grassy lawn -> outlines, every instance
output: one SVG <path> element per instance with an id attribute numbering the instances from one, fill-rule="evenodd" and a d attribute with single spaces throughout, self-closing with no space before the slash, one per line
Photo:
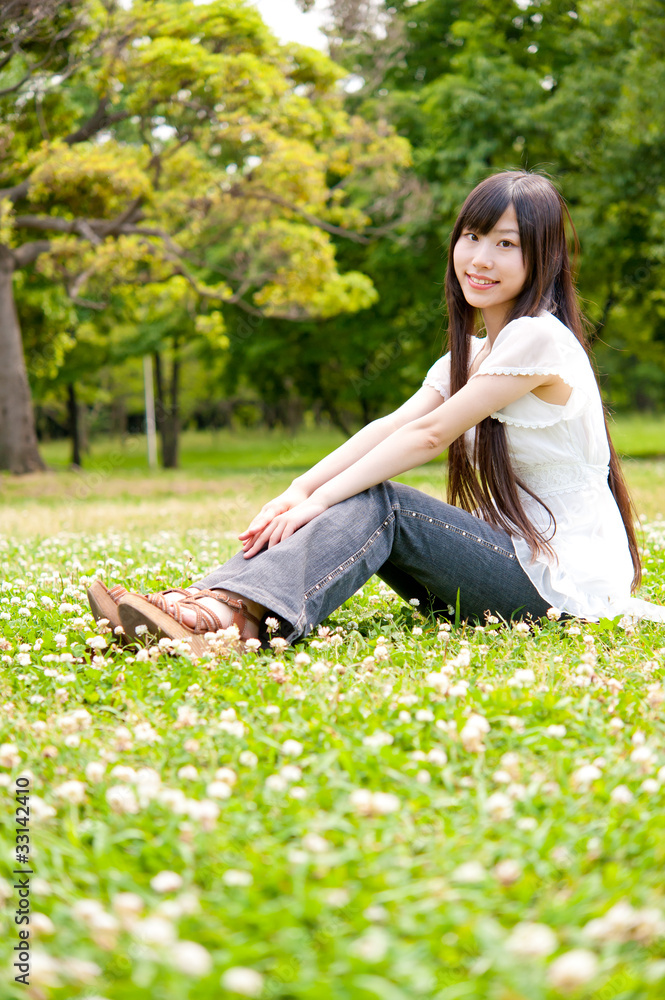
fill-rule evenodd
<path id="1" fill-rule="evenodd" d="M 145 473 L 143 445 L 95 444 L 88 469 L 2 480 L 0 619 L 0 900 L 0 999 L 214 1000 L 414 1000 L 661 1000 L 665 993 L 665 847 L 661 831 L 665 794 L 665 629 L 650 624 L 591 623 L 439 627 L 374 579 L 296 648 L 255 654 L 223 641 L 200 661 L 156 645 L 119 647 L 89 616 L 84 589 L 97 576 L 144 591 L 194 579 L 236 551 L 235 537 L 258 507 L 341 438 L 318 432 L 300 436 L 219 434 L 186 436 L 182 471 Z M 665 460 L 633 458 L 625 468 L 645 523 L 645 595 L 665 602 Z M 29 790 L 31 986 L 13 982 L 19 934 L 16 846 L 27 831 L 16 819 L 17 787 Z M 443 468 L 433 465 L 400 478 L 443 497 Z M 53 467 L 67 462 L 61 445 L 44 449 Z"/>

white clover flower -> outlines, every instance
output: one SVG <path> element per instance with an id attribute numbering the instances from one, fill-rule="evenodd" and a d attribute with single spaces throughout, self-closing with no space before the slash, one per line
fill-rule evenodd
<path id="1" fill-rule="evenodd" d="M 112 898 L 112 908 L 121 919 L 126 922 L 131 922 L 137 918 L 144 908 L 144 902 L 142 898 L 136 894 L 131 892 L 123 892 L 115 894 Z"/>
<path id="2" fill-rule="evenodd" d="M 222 987 L 230 992 L 234 992 L 244 996 L 254 997 L 259 995 L 263 989 L 264 977 L 258 972 L 252 968 L 238 966 L 226 970 L 221 977 L 221 983 Z"/>
<path id="3" fill-rule="evenodd" d="M 31 794 L 30 803 L 31 819 L 37 822 L 51 818 L 56 815 L 56 811 L 54 807 L 47 803 L 37 795 Z"/>
<path id="4" fill-rule="evenodd" d="M 630 755 L 630 761 L 639 765 L 639 769 L 642 773 L 647 774 L 654 768 L 656 756 L 653 750 L 649 746 L 638 744 Z"/>
<path id="5" fill-rule="evenodd" d="M 373 654 L 374 658 L 377 662 L 381 662 L 387 660 L 390 654 L 388 648 L 383 644 L 377 644 L 374 650 Z"/>
<path id="6" fill-rule="evenodd" d="M 198 780 L 199 775 L 197 769 L 194 765 L 188 764 L 178 768 L 177 775 L 181 780 L 190 781 Z"/>
<path id="7" fill-rule="evenodd" d="M 256 767 L 258 760 L 257 754 L 250 750 L 244 750 L 239 755 L 238 760 L 241 765 L 250 768 Z"/>
<path id="8" fill-rule="evenodd" d="M 134 782 L 136 778 L 136 772 L 134 768 L 128 765 L 115 765 L 110 772 L 110 776 L 121 782 L 130 783 Z"/>
<path id="9" fill-rule="evenodd" d="M 311 853 L 319 854 L 324 853 L 330 850 L 331 846 L 327 840 L 315 832 L 306 833 L 302 840 L 302 845 L 304 849 Z"/>
<path id="10" fill-rule="evenodd" d="M 109 788 L 106 793 L 106 799 L 111 809 L 115 812 L 121 814 L 127 813 L 134 814 L 138 813 L 139 809 L 139 805 L 134 791 L 125 785 L 114 785 Z"/>
<path id="11" fill-rule="evenodd" d="M 243 870 L 229 869 L 222 874 L 222 881 L 229 886 L 238 886 L 243 887 L 251 885 L 253 882 L 253 877 L 251 873 Z"/>
<path id="12" fill-rule="evenodd" d="M 513 804 L 509 796 L 501 792 L 496 792 L 489 796 L 485 803 L 485 808 L 490 818 L 493 822 L 497 822 L 512 818 L 514 811 Z"/>
<path id="13" fill-rule="evenodd" d="M 490 730 L 490 725 L 486 718 L 476 713 L 472 713 L 467 720 L 464 726 L 460 732 L 460 739 L 465 750 L 469 752 L 480 753 L 484 751 L 484 737 Z"/>
<path id="14" fill-rule="evenodd" d="M 485 880 L 487 875 L 485 868 L 478 860 L 473 860 L 461 864 L 452 872 L 450 877 L 452 881 L 464 884 L 471 884 L 481 882 Z"/>
<path id="15" fill-rule="evenodd" d="M 518 668 L 508 680 L 508 686 L 511 687 L 521 688 L 528 687 L 534 684 L 536 680 L 535 673 L 531 668 Z"/>
<path id="16" fill-rule="evenodd" d="M 394 742 L 394 737 L 389 733 L 379 730 L 378 730 L 362 739 L 363 745 L 374 748 L 379 748 L 390 745 Z"/>
<path id="17" fill-rule="evenodd" d="M 74 804 L 81 804 L 85 799 L 86 784 L 77 780 L 69 780 L 54 789 L 54 795 L 59 798 Z"/>
<path id="18" fill-rule="evenodd" d="M 266 617 L 265 622 L 266 629 L 270 631 L 279 628 L 279 620 L 274 617 Z"/>
<path id="19" fill-rule="evenodd" d="M 301 652 L 295 655 L 294 661 L 295 665 L 300 666 L 308 666 L 311 662 L 311 658 L 306 652 Z"/>
<path id="20" fill-rule="evenodd" d="M 111 914 L 102 911 L 92 915 L 89 924 L 91 938 L 97 945 L 105 950 L 113 950 L 116 946 L 119 927 L 119 921 Z"/>
<path id="21" fill-rule="evenodd" d="M 220 813 L 220 809 L 216 801 L 212 799 L 204 799 L 200 800 L 189 800 L 188 805 L 188 813 L 191 819 L 199 822 L 203 830 L 208 832 L 214 829 L 215 825 Z"/>
<path id="22" fill-rule="evenodd" d="M 432 688 L 438 693 L 445 696 L 449 691 L 451 684 L 450 678 L 446 672 L 429 672 L 425 678 L 425 684 Z"/>
<path id="23" fill-rule="evenodd" d="M 350 803 L 359 814 L 367 816 L 382 815 L 386 815 L 398 811 L 401 805 L 399 798 L 392 793 L 376 792 L 361 788 L 351 792 L 350 797 Z"/>
<path id="24" fill-rule="evenodd" d="M 292 739 L 288 739 L 282 744 L 281 749 L 282 753 L 292 757 L 298 757 L 302 754 L 304 747 L 299 741 Z"/>
<path id="25" fill-rule="evenodd" d="M 307 791 L 304 787 L 295 785 L 289 789 L 289 797 L 290 797 L 296 800 L 304 800 L 307 796 Z"/>
<path id="26" fill-rule="evenodd" d="M 630 789 L 626 785 L 620 784 L 613 789 L 610 795 L 611 801 L 621 804 L 629 804 L 632 802 L 634 797 Z"/>
<path id="27" fill-rule="evenodd" d="M 283 638 L 279 637 L 275 637 L 270 640 L 269 645 L 277 652 L 283 652 L 287 648 L 288 644 L 287 640 Z"/>
<path id="28" fill-rule="evenodd" d="M 19 666 L 24 667 L 31 665 L 31 656 L 27 653 L 18 653 L 15 658 Z"/>
<path id="29" fill-rule="evenodd" d="M 515 926 L 506 942 L 507 949 L 513 954 L 521 958 L 543 958 L 548 956 L 557 949 L 558 943 L 556 935 L 550 927 L 540 923 L 522 922 Z"/>
<path id="30" fill-rule="evenodd" d="M 0 766 L 8 769 L 12 769 L 20 763 L 21 756 L 16 745 L 9 743 L 4 743 L 0 745 Z"/>
<path id="31" fill-rule="evenodd" d="M 180 705 L 177 710 L 177 717 L 174 726 L 177 728 L 190 727 L 195 725 L 198 721 L 198 713 L 196 709 L 188 705 Z"/>
<path id="32" fill-rule="evenodd" d="M 44 935 L 49 936 L 55 933 L 55 926 L 50 918 L 45 914 L 38 912 L 33 912 L 30 916 L 30 929 L 35 936 L 40 936 Z"/>
<path id="33" fill-rule="evenodd" d="M 83 898 L 75 901 L 72 906 L 72 915 L 88 925 L 94 917 L 105 911 L 99 900 L 90 898 Z"/>
<path id="34" fill-rule="evenodd" d="M 256 638 L 252 638 L 245 640 L 245 647 L 248 651 L 252 652 L 256 652 L 260 649 L 262 644 L 260 639 Z"/>
<path id="35" fill-rule="evenodd" d="M 215 780 L 226 783 L 229 787 L 233 787 L 237 782 L 238 778 L 236 772 L 230 768 L 226 767 L 221 767 L 216 770 L 215 775 Z"/>
<path id="36" fill-rule="evenodd" d="M 173 966 L 183 973 L 192 976 L 201 977 L 209 974 L 212 968 L 212 957 L 205 947 L 196 942 L 184 940 L 179 940 L 169 948 L 169 960 Z"/>
<path id="37" fill-rule="evenodd" d="M 561 612 L 558 608 L 550 607 L 546 613 L 548 619 L 552 621 L 558 621 L 561 616 Z"/>
<path id="38" fill-rule="evenodd" d="M 145 635 L 148 631 L 148 626 L 144 624 L 139 624 L 135 626 L 134 631 L 137 636 Z"/>
<path id="39" fill-rule="evenodd" d="M 566 734 L 566 727 L 563 725 L 558 725 L 557 724 L 548 726 L 545 730 L 545 734 L 550 737 L 556 739 L 563 738 Z"/>
<path id="40" fill-rule="evenodd" d="M 506 886 L 513 884 L 520 878 L 522 871 L 520 864 L 515 859 L 503 859 L 494 866 L 493 873 L 497 879 L 497 881 Z"/>
<path id="41" fill-rule="evenodd" d="M 586 984 L 596 976 L 598 968 L 598 959 L 593 953 L 585 949 L 574 949 L 563 954 L 553 961 L 548 970 L 548 978 L 551 986 L 563 993 L 572 993 L 580 987 Z"/>
<path id="42" fill-rule="evenodd" d="M 351 948 L 354 954 L 363 960 L 369 963 L 376 963 L 383 960 L 387 952 L 390 942 L 389 936 L 383 928 L 377 927 L 370 927 L 362 936 L 352 943 Z"/>
<path id="43" fill-rule="evenodd" d="M 51 597 L 47 595 L 43 595 L 40 599 L 42 606 L 48 609 L 55 607 L 55 603 Z"/>
<path id="44" fill-rule="evenodd" d="M 173 892 L 182 888 L 183 880 L 181 876 L 177 873 L 169 870 L 163 870 L 156 875 L 151 879 L 150 884 L 154 891 L 160 893 Z"/>
<path id="45" fill-rule="evenodd" d="M 138 921 L 134 922 L 130 929 L 133 936 L 139 941 L 147 945 L 170 946 L 176 941 L 176 932 L 171 921 L 162 916 L 153 915 Z"/>
<path id="46" fill-rule="evenodd" d="M 35 986 L 54 987 L 60 986 L 60 981 L 58 974 L 61 967 L 60 963 L 57 959 L 40 949 L 31 949 L 30 964 L 30 983 Z"/>
<path id="47" fill-rule="evenodd" d="M 572 773 L 570 781 L 572 786 L 575 790 L 584 791 L 588 790 L 591 784 L 602 776 L 602 773 L 598 767 L 592 764 L 587 764 L 580 767 Z"/>
<path id="48" fill-rule="evenodd" d="M 287 782 L 298 781 L 302 776 L 302 770 L 298 765 L 292 764 L 287 764 L 282 766 L 279 773 Z"/>
<path id="49" fill-rule="evenodd" d="M 285 791 L 288 786 L 288 781 L 280 774 L 270 774 L 265 781 L 265 788 L 273 791 L 280 792 Z"/>
<path id="50" fill-rule="evenodd" d="M 97 635 L 90 637 L 86 638 L 86 644 L 93 649 L 101 649 L 106 648 L 107 643 L 105 637 L 101 635 Z"/>
<path id="51" fill-rule="evenodd" d="M 418 771 L 415 777 L 417 783 L 425 785 L 431 783 L 431 775 L 429 771 L 423 769 Z"/>
<path id="52" fill-rule="evenodd" d="M 415 713 L 415 717 L 416 721 L 421 722 L 433 722 L 435 717 L 433 712 L 429 709 L 418 709 Z"/>
<path id="53" fill-rule="evenodd" d="M 208 784 L 206 788 L 206 794 L 211 798 L 216 799 L 225 800 L 231 797 L 232 793 L 231 787 L 226 782 L 220 781 L 215 781 Z"/>

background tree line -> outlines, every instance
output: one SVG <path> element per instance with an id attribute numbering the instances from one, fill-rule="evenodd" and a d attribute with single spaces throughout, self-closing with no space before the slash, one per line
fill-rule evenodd
<path id="1" fill-rule="evenodd" d="M 200 427 L 236 419 L 296 427 L 308 411 L 348 432 L 412 393 L 442 347 L 445 318 L 441 297 L 448 234 L 461 201 L 474 183 L 494 170 L 524 166 L 553 175 L 569 203 L 581 242 L 580 290 L 597 333 L 596 355 L 607 398 L 615 408 L 660 407 L 665 396 L 665 121 L 661 95 L 665 89 L 665 33 L 661 1 L 562 0 L 332 0 L 328 34 L 332 59 L 303 46 L 278 44 L 253 8 L 240 0 L 218 0 L 197 7 L 189 0 L 136 0 L 128 11 L 113 0 L 9 0 L 0 15 L 0 467 L 25 472 L 40 465 L 24 355 L 42 434 L 58 424 L 74 428 L 82 404 L 100 427 L 124 431 L 141 412 L 141 355 L 154 355 L 163 460 L 176 465 L 179 427 L 194 420 Z"/>

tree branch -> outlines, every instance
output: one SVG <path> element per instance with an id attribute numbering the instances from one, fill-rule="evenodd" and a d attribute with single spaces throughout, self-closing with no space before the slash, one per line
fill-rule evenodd
<path id="1" fill-rule="evenodd" d="M 372 243 L 371 239 L 363 235 L 326 222 L 303 208 L 294 204 L 277 194 L 259 189 L 245 189 L 238 185 L 234 185 L 227 193 L 236 198 L 263 200 L 271 202 L 287 209 L 299 215 L 309 223 L 331 234 L 348 239 L 354 242 L 366 245 Z"/>
<path id="2" fill-rule="evenodd" d="M 39 255 L 51 249 L 51 242 L 47 240 L 37 240 L 39 241 L 28 242 L 12 251 L 16 268 L 23 267 L 34 262 Z"/>

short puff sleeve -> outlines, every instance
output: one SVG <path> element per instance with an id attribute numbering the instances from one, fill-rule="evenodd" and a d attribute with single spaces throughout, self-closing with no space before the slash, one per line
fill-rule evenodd
<path id="1" fill-rule="evenodd" d="M 595 379 L 585 350 L 572 332 L 550 313 L 536 317 L 521 317 L 509 323 L 500 331 L 489 354 L 470 379 L 484 374 L 529 375 L 557 375 L 573 389 L 567 402 L 562 405 L 546 402 L 531 392 L 491 415 L 503 423 L 534 428 L 551 426 L 562 420 L 571 420 L 581 415 L 597 394 Z"/>
<path id="2" fill-rule="evenodd" d="M 436 389 L 446 401 L 451 395 L 450 389 L 451 367 L 451 355 L 450 352 L 437 360 L 431 367 L 424 378 L 422 385 Z"/>

